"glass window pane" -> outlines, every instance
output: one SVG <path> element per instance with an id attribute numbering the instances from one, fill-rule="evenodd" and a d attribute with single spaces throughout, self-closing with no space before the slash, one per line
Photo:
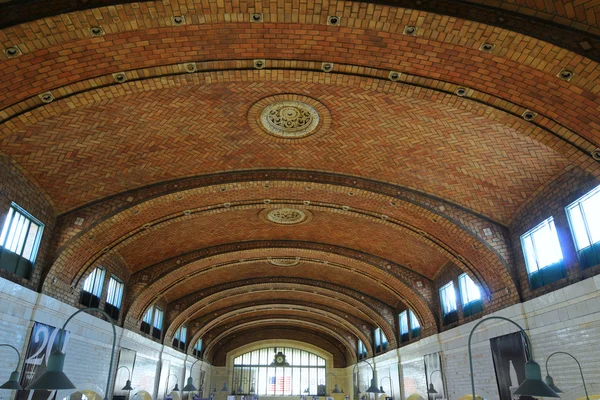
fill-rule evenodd
<path id="1" fill-rule="evenodd" d="M 415 314 L 411 311 L 410 312 L 410 320 L 412 329 L 415 329 L 420 327 L 420 324 Z"/>
<path id="2" fill-rule="evenodd" d="M 562 260 L 562 253 L 552 218 L 551 218 L 543 222 L 539 228 L 532 233 L 532 237 L 536 258 L 540 269 L 558 262 Z"/>
<path id="3" fill-rule="evenodd" d="M 1 234 L 0 235 L 0 246 L 4 247 L 5 245 L 5 241 L 7 237 L 7 233 L 13 219 L 14 208 L 10 208 L 7 215 L 6 219 L 5 219 Z"/>
<path id="4" fill-rule="evenodd" d="M 523 250 L 525 257 L 528 274 L 535 272 L 539 269 L 537 263 L 531 235 L 527 235 L 522 237 L 522 244 Z"/>
<path id="5" fill-rule="evenodd" d="M 409 330 L 407 313 L 408 312 L 404 311 L 403 312 L 399 314 L 399 322 L 400 334 L 403 335 L 403 334 L 407 334 Z"/>
<path id="6" fill-rule="evenodd" d="M 453 282 L 452 281 L 440 288 L 440 293 L 442 308 L 444 315 L 456 310 L 457 309 L 456 300 L 456 294 L 454 288 Z"/>
<path id="7" fill-rule="evenodd" d="M 585 225 L 583 216 L 581 210 L 580 205 L 578 204 L 568 209 L 568 214 L 572 232 L 575 239 L 577 249 L 580 250 L 587 247 L 591 245 Z"/>
<path id="8" fill-rule="evenodd" d="M 147 311 L 145 315 L 144 314 L 143 322 L 144 322 L 150 325 L 152 321 L 153 311 L 153 307 L 150 307 Z"/>
<path id="9" fill-rule="evenodd" d="M 33 261 L 33 254 L 39 229 L 38 225 L 31 222 L 29 232 L 27 236 L 22 254 L 22 256 L 28 260 Z"/>
<path id="10" fill-rule="evenodd" d="M 153 327 L 160 330 L 162 329 L 163 316 L 163 312 L 159 308 L 155 308 L 154 320 Z"/>
<path id="11" fill-rule="evenodd" d="M 597 193 L 586 200 L 582 202 L 583 210 L 587 224 L 591 237 L 592 244 L 600 241 L 600 189 Z"/>
<path id="12" fill-rule="evenodd" d="M 459 277 L 459 282 L 460 286 L 462 303 L 464 304 L 468 304 L 475 301 L 479 301 L 481 298 L 481 296 L 479 288 L 471 278 L 465 273 Z"/>

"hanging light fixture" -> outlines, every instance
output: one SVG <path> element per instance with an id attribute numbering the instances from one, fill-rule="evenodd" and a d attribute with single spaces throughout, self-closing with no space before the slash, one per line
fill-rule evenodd
<path id="1" fill-rule="evenodd" d="M 75 389 L 75 386 L 63 372 L 65 358 L 65 354 L 61 351 L 55 351 L 50 354 L 47 363 L 47 370 L 26 388 L 28 390 L 52 390 Z M 83 311 L 92 311 L 99 312 L 105 316 L 112 326 L 113 334 L 113 340 L 110 360 L 105 393 L 105 400 L 108 400 L 114 357 L 116 341 L 116 329 L 113 321 L 109 314 L 102 310 L 94 307 L 79 309 L 69 317 L 63 325 L 59 337 L 59 349 L 62 349 L 63 334 L 67 325 L 74 316 Z"/>
<path id="2" fill-rule="evenodd" d="M 567 355 L 574 359 L 578 366 L 582 380 L 584 389 L 586 395 L 586 399 L 589 400 L 589 396 L 587 388 L 582 370 L 581 365 L 577 359 L 571 354 L 567 352 L 560 351 L 552 353 L 547 359 L 546 362 L 546 371 L 547 375 L 545 379 L 546 384 L 551 388 L 557 393 L 561 393 L 564 392 L 554 385 L 553 378 L 549 374 L 548 369 L 548 365 L 550 358 L 556 354 L 562 354 Z"/>
<path id="3" fill-rule="evenodd" d="M 393 398 L 394 396 L 393 387 L 393 383 L 390 376 L 388 376 L 380 379 L 380 392 L 382 393 L 386 393 L 383 388 L 382 383 L 385 379 L 388 379 L 390 383 L 390 392 L 391 390 L 390 397 Z M 389 369 L 388 372 L 389 374 Z"/>
<path id="4" fill-rule="evenodd" d="M 120 390 L 129 391 L 133 390 L 133 389 L 131 385 L 131 373 L 130 369 L 126 366 L 122 366 L 117 368 L 117 372 L 122 368 L 123 368 L 127 369 L 128 373 L 128 378 L 126 382 L 126 385 Z"/>
<path id="5" fill-rule="evenodd" d="M 0 347 L 9 347 L 13 349 L 17 353 L 18 357 L 18 361 L 17 366 L 10 376 L 9 380 L 0 386 L 0 389 L 19 390 L 23 390 L 19 382 L 19 375 L 18 368 L 21 362 L 21 357 L 19 352 L 14 346 L 7 344 L 0 344 Z"/>
<path id="6" fill-rule="evenodd" d="M 525 379 L 521 385 L 515 390 L 514 394 L 520 395 L 548 397 L 558 398 L 560 396 L 546 384 L 542 379 L 540 366 L 533 359 L 530 339 L 522 327 L 515 322 L 507 318 L 498 316 L 492 316 L 481 320 L 474 326 L 470 333 L 468 343 L 468 350 L 471 376 L 472 394 L 475 400 L 475 388 L 473 367 L 471 346 L 472 336 L 477 327 L 487 320 L 497 319 L 505 321 L 513 324 L 519 328 L 526 340 L 528 347 L 527 347 L 529 358 L 525 365 Z"/>
<path id="7" fill-rule="evenodd" d="M 433 385 L 433 383 L 430 383 L 429 387 L 427 391 L 428 394 L 436 394 L 438 393 L 435 389 Z"/>

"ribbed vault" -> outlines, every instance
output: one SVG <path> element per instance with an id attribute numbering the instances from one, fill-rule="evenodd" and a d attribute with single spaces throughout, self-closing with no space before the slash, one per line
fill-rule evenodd
<path id="1" fill-rule="evenodd" d="M 3 198 L 13 201 L 27 188 L 49 224 L 42 248 L 45 253 L 28 285 L 77 305 L 83 281 L 98 265 L 124 280 L 127 288 L 120 324 L 136 331 L 146 310 L 154 304 L 166 309 L 163 342 L 169 344 L 180 325 L 189 326 L 189 344 L 203 338 L 206 357 L 223 366 L 228 352 L 257 340 L 274 339 L 304 340 L 331 353 L 337 367 L 354 363 L 358 338 L 364 342 L 372 356 L 372 330 L 381 326 L 393 348 L 398 345 L 397 313 L 407 308 L 416 312 L 426 336 L 441 330 L 436 278 L 447 270 L 467 272 L 482 288 L 485 313 L 522 300 L 511 234 L 512 224 L 567 174 L 593 180 L 600 176 L 600 128 L 598 8 L 575 1 L 483 1 L 309 1 L 300 6 L 283 0 L 224 2 L 93 0 L 79 3 L 61 0 L 31 8 L 32 2 L 10 2 L 0 8 L 0 71 L 0 154 Z M 299 140 L 269 134 L 260 110 L 277 101 L 309 104 L 320 117 L 313 133 Z M 285 209 L 289 215 L 303 216 L 297 225 L 268 217 Z"/>

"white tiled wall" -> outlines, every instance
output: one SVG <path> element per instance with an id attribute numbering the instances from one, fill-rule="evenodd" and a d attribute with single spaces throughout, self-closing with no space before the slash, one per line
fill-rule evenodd
<path id="1" fill-rule="evenodd" d="M 546 358 L 554 351 L 568 351 L 581 361 L 590 395 L 600 394 L 600 275 L 527 302 L 509 307 L 494 314 L 510 318 L 525 328 L 530 336 L 533 346 L 534 358 L 541 364 L 544 376 Z M 471 392 L 467 345 L 470 330 L 480 321 L 475 321 L 389 352 L 369 360 L 377 369 L 377 385 L 381 385 L 384 377 L 389 377 L 393 382 L 394 399 L 406 398 L 415 392 L 427 399 L 422 355 L 441 351 L 449 398 L 454 400 Z M 92 390 L 104 396 L 112 339 L 111 324 L 81 312 L 68 325 L 71 336 L 64 370 L 78 388 Z M 42 295 L 0 278 L 0 342 L 11 344 L 24 353 L 29 339 L 28 335 L 35 320 L 59 327 L 76 309 L 47 296 Z M 116 327 L 117 346 L 137 351 L 137 361 L 132 380 L 135 389 L 132 393 L 132 399 L 138 391 L 147 391 L 154 399 L 163 397 L 165 382 L 159 382 L 164 376 L 164 368 L 180 371 L 179 386 L 183 386 L 194 358 L 186 359 L 185 355 L 167 346 L 162 346 L 136 333 Z M 495 377 L 489 342 L 490 338 L 517 331 L 512 324 L 496 320 L 483 323 L 473 336 L 473 356 L 477 394 L 489 400 L 498 399 Z M 583 397 L 583 390 L 577 365 L 570 357 L 557 355 L 552 358 L 550 369 L 556 384 L 565 392 L 561 397 L 567 400 Z M 7 348 L 1 348 L 0 380 L 5 381 L 16 366 L 16 356 Z M 352 367 L 334 371 L 346 393 L 352 393 Z M 201 369 L 207 370 L 205 396 L 210 383 L 210 367 L 200 362 L 194 367 L 193 374 L 197 387 Z M 227 373 L 226 368 L 214 368 L 213 382 L 219 393 Z M 366 363 L 359 363 L 360 380 L 370 384 L 371 370 Z M 10 399 L 9 392 L 0 389 L 0 398 Z M 383 380 L 384 387 L 389 387 L 389 381 Z M 60 393 L 59 399 L 71 393 Z"/>
<path id="2" fill-rule="evenodd" d="M 70 336 L 65 364 L 64 372 L 79 390 L 92 390 L 104 398 L 113 338 L 113 329 L 109 323 L 81 311 L 67 325 Z M 61 328 L 69 316 L 78 310 L 46 295 L 37 293 L 9 281 L 0 278 L 0 342 L 14 345 L 23 355 L 27 349 L 29 334 L 35 321 Z M 171 365 L 179 365 L 182 370 L 186 355 L 147 339 L 137 333 L 115 327 L 116 339 L 115 366 L 118 355 L 118 349 L 122 347 L 136 351 L 136 364 L 133 371 L 132 382 L 134 389 L 131 393 L 132 399 L 138 391 L 146 391 L 156 399 L 160 364 L 161 358 L 168 358 Z M 3 346 L 0 350 L 0 379 L 3 383 L 17 366 L 17 358 L 15 352 Z M 0 398 L 9 400 L 12 395 L 9 391 L 0 389 Z M 199 362 L 194 369 L 194 378 L 199 378 L 200 372 Z M 59 392 L 59 400 L 69 395 L 74 391 Z M 187 371 L 189 375 L 189 367 L 195 359 L 190 356 Z M 113 368 L 111 383 L 114 379 L 115 372 Z M 181 373 L 180 388 L 184 377 Z"/>

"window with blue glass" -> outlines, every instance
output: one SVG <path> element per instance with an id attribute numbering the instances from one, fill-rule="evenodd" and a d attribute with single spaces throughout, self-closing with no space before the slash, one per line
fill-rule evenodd
<path id="1" fill-rule="evenodd" d="M 193 350 L 193 355 L 196 357 L 201 358 L 202 352 L 202 348 L 203 344 L 202 339 L 198 339 L 195 344 Z"/>
<path id="2" fill-rule="evenodd" d="M 444 324 L 449 324 L 458 321 L 458 315 L 456 298 L 456 294 L 454 286 L 454 283 L 451 281 L 446 284 L 440 288 L 439 292 L 440 296 L 440 300 L 442 311 L 442 320 Z"/>
<path id="3" fill-rule="evenodd" d="M 464 273 L 459 276 L 459 285 L 460 289 L 462 306 L 463 310 L 463 315 L 466 317 L 470 316 L 482 311 L 482 302 L 480 290 L 479 286 L 465 273 Z"/>
<path id="4" fill-rule="evenodd" d="M 98 307 L 100 303 L 100 299 L 102 295 L 103 286 L 105 277 L 105 269 L 101 267 L 97 267 L 91 272 L 85 280 L 83 286 L 81 293 L 80 299 L 80 303 L 88 307 Z"/>
<path id="5" fill-rule="evenodd" d="M 520 237 L 524 254 L 530 285 L 533 290 L 556 281 L 566 276 L 563 261 L 563 257 L 553 218 L 550 217 Z"/>
<path id="6" fill-rule="evenodd" d="M 357 354 L 359 360 L 367 357 L 367 350 L 363 342 L 359 339 L 357 348 L 358 348 Z"/>
<path id="7" fill-rule="evenodd" d="M 145 333 L 150 334 L 155 338 L 160 339 L 162 333 L 163 315 L 164 317 L 163 311 L 159 308 L 155 306 L 151 306 L 147 311 L 143 318 L 140 330 Z"/>
<path id="8" fill-rule="evenodd" d="M 399 323 L 400 341 L 401 343 L 406 342 L 412 339 L 419 337 L 421 333 L 421 327 L 419 322 L 416 316 L 412 310 L 407 310 L 399 313 Z"/>
<path id="9" fill-rule="evenodd" d="M 409 310 L 409 318 L 411 330 L 411 337 L 414 338 L 419 337 L 421 333 L 421 327 L 419 322 L 416 316 L 412 310 Z"/>
<path id="10" fill-rule="evenodd" d="M 381 329 L 382 328 L 377 328 L 375 329 L 374 330 L 374 343 L 375 353 L 380 353 L 385 351 L 388 349 L 389 345 L 387 338 Z"/>
<path id="11" fill-rule="evenodd" d="M 43 231 L 44 225 L 24 210 L 17 205 L 13 203 L 9 209 L 0 232 L 0 268 L 24 278 L 29 279 L 33 270 L 34 265 Z"/>
<path id="12" fill-rule="evenodd" d="M 107 296 L 105 304 L 105 310 L 113 319 L 118 320 L 119 318 L 124 288 L 124 285 L 122 281 L 114 276 L 111 276 L 109 282 L 107 292 Z"/>
<path id="13" fill-rule="evenodd" d="M 400 338 L 400 342 L 406 342 L 410 340 L 409 328 L 408 321 L 408 315 L 407 311 L 404 311 L 399 314 L 399 326 Z"/>
<path id="14" fill-rule="evenodd" d="M 185 350 L 187 334 L 187 330 L 186 326 L 181 326 L 176 332 L 173 339 L 173 347 L 177 348 L 181 350 Z"/>
<path id="15" fill-rule="evenodd" d="M 566 210 L 577 251 L 580 267 L 584 269 L 600 264 L 600 186 L 599 186 L 567 207 Z"/>

